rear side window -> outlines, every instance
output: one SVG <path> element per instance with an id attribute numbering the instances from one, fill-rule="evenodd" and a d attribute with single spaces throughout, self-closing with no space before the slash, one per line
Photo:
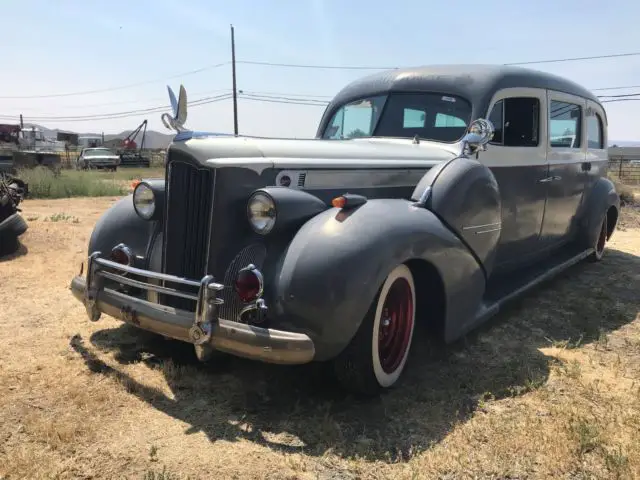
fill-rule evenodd
<path id="1" fill-rule="evenodd" d="M 539 144 L 540 102 L 538 98 L 530 97 L 514 97 L 501 100 L 495 103 L 489 116 L 489 120 L 494 124 L 495 132 L 491 144 L 516 147 L 535 147 Z"/>
<path id="2" fill-rule="evenodd" d="M 552 100 L 550 104 L 549 123 L 550 146 L 558 148 L 574 148 L 579 149 L 581 144 L 581 127 L 582 109 L 579 105 L 567 102 Z"/>
<path id="3" fill-rule="evenodd" d="M 603 135 L 602 120 L 598 113 L 594 113 L 587 117 L 587 131 L 588 149 L 604 149 L 604 140 Z"/>

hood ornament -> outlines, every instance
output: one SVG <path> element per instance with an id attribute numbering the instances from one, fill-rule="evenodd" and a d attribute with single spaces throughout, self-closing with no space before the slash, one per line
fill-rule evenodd
<path id="1" fill-rule="evenodd" d="M 164 125 L 168 129 L 173 129 L 178 133 L 188 131 L 183 127 L 186 122 L 187 116 L 187 98 L 186 91 L 183 85 L 180 86 L 179 96 L 177 101 L 174 93 L 171 88 L 167 85 L 172 111 L 172 116 L 167 113 L 161 114 L 161 119 Z"/>

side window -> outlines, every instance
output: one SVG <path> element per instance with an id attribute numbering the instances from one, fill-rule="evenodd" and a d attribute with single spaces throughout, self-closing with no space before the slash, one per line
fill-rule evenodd
<path id="1" fill-rule="evenodd" d="M 498 101 L 494 106 L 489 116 L 489 120 L 493 123 L 495 130 L 494 137 L 491 143 L 505 146 L 522 147 L 534 147 L 538 145 L 540 117 L 540 102 L 538 98 L 532 97 L 514 97 Z"/>
<path id="2" fill-rule="evenodd" d="M 466 127 L 466 122 L 462 119 L 458 117 L 452 115 L 441 113 L 437 113 L 435 119 L 435 127 Z"/>
<path id="3" fill-rule="evenodd" d="M 604 149 L 604 144 L 602 122 L 601 118 L 598 114 L 594 112 L 593 115 L 587 116 L 587 132 L 588 148 L 593 149 Z"/>
<path id="4" fill-rule="evenodd" d="M 416 109 L 409 108 L 405 108 L 403 116 L 403 128 L 423 128 L 425 125 L 425 119 L 426 115 L 425 111 Z"/>
<path id="5" fill-rule="evenodd" d="M 566 102 L 551 100 L 549 116 L 550 114 L 549 126 L 550 146 L 564 148 L 580 148 L 581 140 L 581 106 Z"/>

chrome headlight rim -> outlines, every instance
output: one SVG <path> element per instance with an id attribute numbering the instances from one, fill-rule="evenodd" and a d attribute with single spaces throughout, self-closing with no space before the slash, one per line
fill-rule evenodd
<path id="1" fill-rule="evenodd" d="M 247 217 L 249 224 L 254 232 L 263 235 L 267 235 L 274 229 L 277 218 L 277 210 L 275 201 L 271 195 L 264 191 L 258 190 L 251 195 L 247 203 Z M 265 222 L 264 226 L 260 227 L 256 224 L 254 212 L 252 210 L 252 205 L 254 205 L 258 202 L 260 202 L 268 207 L 266 210 L 271 212 Z"/>
<path id="2" fill-rule="evenodd" d="M 150 185 L 143 181 L 141 182 L 134 188 L 132 202 L 137 215 L 141 218 L 145 220 L 151 220 L 156 212 L 157 206 L 157 202 L 156 195 Z M 139 202 L 142 194 L 147 194 L 146 190 L 151 196 L 151 201 L 150 203 L 151 207 L 146 209 L 140 207 Z"/>

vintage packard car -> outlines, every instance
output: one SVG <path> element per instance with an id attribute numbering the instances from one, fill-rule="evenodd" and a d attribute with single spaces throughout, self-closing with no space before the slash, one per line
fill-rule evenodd
<path id="1" fill-rule="evenodd" d="M 507 66 L 463 65 L 400 69 L 372 75 L 349 84 L 334 97 L 321 118 L 315 139 L 285 139 L 214 135 L 186 130 L 186 92 L 181 88 L 178 101 L 169 88 L 174 115 L 162 114 L 164 123 L 178 132 L 167 153 L 165 178 L 142 180 L 131 195 L 118 201 L 99 219 L 88 245 L 88 261 L 71 283 L 72 292 L 85 306 L 92 322 L 105 314 L 166 337 L 192 343 L 200 360 L 211 362 L 225 353 L 280 365 L 329 361 L 338 380 L 351 391 L 373 395 L 397 384 L 407 360 L 417 322 L 423 322 L 426 332 L 446 342 L 454 341 L 495 314 L 507 302 L 583 258 L 599 261 L 616 226 L 620 203 L 613 183 L 607 179 L 607 116 L 597 97 L 572 81 L 533 70 Z"/>

